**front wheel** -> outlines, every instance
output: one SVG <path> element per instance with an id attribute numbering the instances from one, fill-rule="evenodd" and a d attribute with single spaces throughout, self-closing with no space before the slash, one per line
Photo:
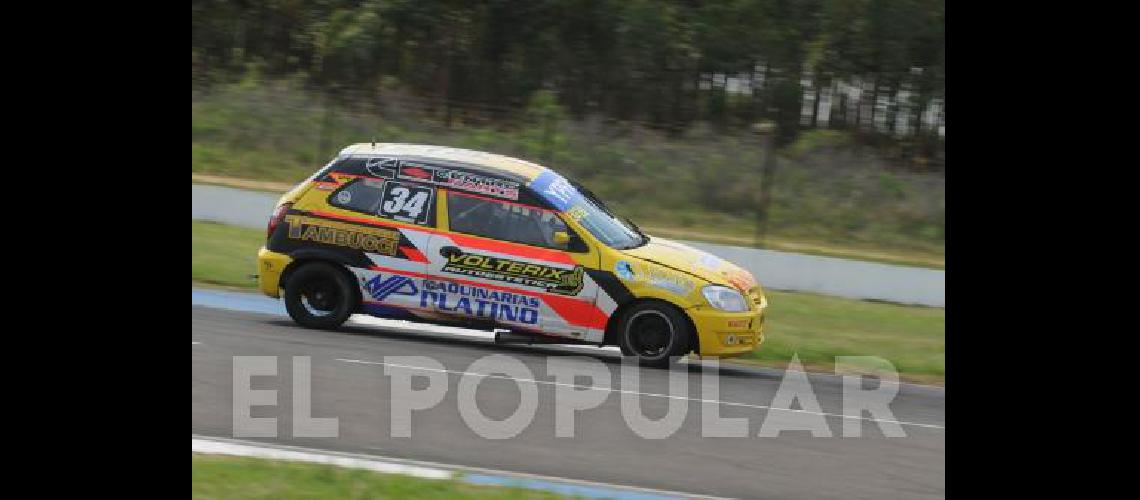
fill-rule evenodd
<path id="1" fill-rule="evenodd" d="M 331 264 L 323 262 L 312 262 L 304 265 L 292 273 L 285 286 L 284 300 L 287 311 L 291 318 L 300 325 L 310 328 L 323 329 L 335 329 L 345 322 L 354 310 L 356 297 L 353 285 L 342 270 Z"/>
<path id="2" fill-rule="evenodd" d="M 640 365 L 654 367 L 667 367 L 672 358 L 681 356 L 687 353 L 691 347 L 690 341 L 693 334 L 688 323 L 679 311 L 672 307 L 661 303 L 646 302 L 635 306 L 626 311 L 620 324 L 620 347 L 623 354 L 629 356 L 636 356 Z"/>

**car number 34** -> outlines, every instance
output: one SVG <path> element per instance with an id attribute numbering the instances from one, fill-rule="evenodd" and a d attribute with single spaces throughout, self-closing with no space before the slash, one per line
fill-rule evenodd
<path id="1" fill-rule="evenodd" d="M 421 220 L 421 216 L 426 214 L 425 208 L 431 197 L 431 189 L 415 187 L 389 183 L 386 188 L 380 208 L 383 214 L 396 218 L 415 220 Z"/>

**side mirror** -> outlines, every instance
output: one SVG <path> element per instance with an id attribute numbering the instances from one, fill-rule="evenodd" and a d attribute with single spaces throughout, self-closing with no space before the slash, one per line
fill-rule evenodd
<path id="1" fill-rule="evenodd" d="M 562 248 L 568 248 L 571 240 L 569 233 L 564 231 L 557 231 L 553 233 L 553 240 L 555 245 Z"/>

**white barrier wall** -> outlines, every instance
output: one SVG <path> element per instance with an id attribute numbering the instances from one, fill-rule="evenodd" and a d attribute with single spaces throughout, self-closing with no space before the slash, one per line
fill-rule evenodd
<path id="1" fill-rule="evenodd" d="M 851 298 L 884 300 L 894 302 L 941 307 L 945 307 L 945 271 L 939 270 L 893 265 L 845 259 L 686 241 L 689 245 L 709 252 L 747 268 L 767 288 L 810 292 Z"/>

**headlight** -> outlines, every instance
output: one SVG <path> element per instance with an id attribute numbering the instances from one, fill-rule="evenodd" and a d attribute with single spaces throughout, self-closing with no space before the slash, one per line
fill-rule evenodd
<path id="1" fill-rule="evenodd" d="M 748 310 L 748 306 L 744 296 L 735 290 L 724 286 L 714 285 L 710 285 L 702 288 L 702 293 L 711 306 L 717 309 L 730 312 L 743 312 Z"/>

